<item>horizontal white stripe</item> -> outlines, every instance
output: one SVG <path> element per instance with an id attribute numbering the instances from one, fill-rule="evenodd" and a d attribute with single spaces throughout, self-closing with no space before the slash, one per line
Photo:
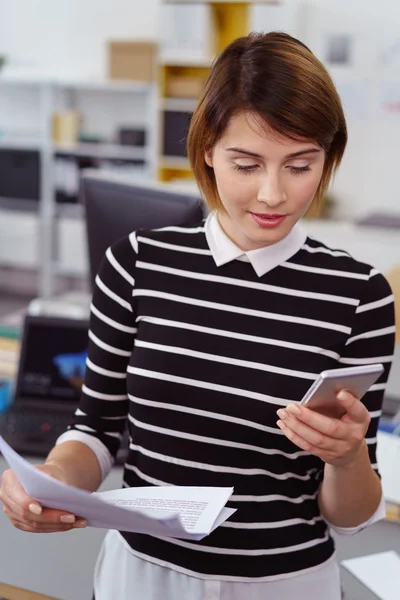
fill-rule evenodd
<path id="1" fill-rule="evenodd" d="M 135 281 L 133 277 L 121 266 L 115 258 L 111 250 L 111 248 L 108 248 L 106 252 L 106 256 L 108 260 L 110 263 L 114 268 L 132 287 L 135 285 Z"/>
<path id="2" fill-rule="evenodd" d="M 373 437 L 375 438 L 366 438 L 366 444 L 368 445 L 372 445 L 377 444 L 377 437 Z"/>
<path id="3" fill-rule="evenodd" d="M 265 455 L 272 456 L 280 455 L 290 459 L 297 459 L 304 456 L 309 456 L 309 452 L 301 451 L 293 453 L 288 453 L 278 450 L 269 448 L 265 448 L 253 445 L 221 439 L 218 439 L 190 433 L 184 431 L 180 431 L 148 424 L 140 421 L 128 414 L 129 421 L 137 427 L 146 431 L 150 431 L 164 435 L 197 442 L 236 449 L 254 451 Z"/>
<path id="4" fill-rule="evenodd" d="M 311 495 L 303 495 L 296 497 L 291 498 L 283 495 L 275 494 L 263 495 L 259 496 L 245 495 L 237 495 L 233 494 L 230 499 L 231 501 L 238 502 L 254 502 L 258 503 L 271 502 L 276 502 L 280 501 L 287 502 L 295 504 L 301 504 L 305 501 L 311 500 L 315 500 L 319 494 L 319 490 Z"/>
<path id="5" fill-rule="evenodd" d="M 121 420 L 126 420 L 126 414 L 122 415 L 124 416 L 101 416 L 101 420 L 116 420 L 114 421 Z M 75 412 L 75 416 L 79 416 L 88 417 L 89 415 L 78 408 Z"/>
<path id="6" fill-rule="evenodd" d="M 308 576 L 312 573 L 316 573 L 319 578 L 320 576 L 319 572 L 323 569 L 327 571 L 330 569 L 330 564 L 337 560 L 335 552 L 329 559 L 313 567 L 283 574 L 261 577 L 244 577 L 240 576 L 236 577 L 231 575 L 225 576 L 210 574 L 199 575 L 199 573 L 179 566 L 179 572 L 186 575 L 207 581 L 216 581 L 219 585 L 221 581 L 243 583 L 265 583 L 290 579 L 294 575 L 298 577 L 304 574 Z M 159 560 L 137 551 L 133 551 L 129 545 L 119 532 L 117 534 L 126 550 L 135 556 L 146 561 L 149 561 L 164 568 L 168 568 L 172 570 L 177 570 L 176 565 L 164 560 Z M 208 599 L 208 595 L 204 600 Z"/>
<path id="7" fill-rule="evenodd" d="M 242 397 L 246 397 L 281 406 L 286 406 L 292 402 L 286 399 L 281 399 L 255 392 L 238 388 L 216 384 L 168 374 L 130 366 L 128 366 L 128 372 L 136 375 L 169 382 L 220 392 Z"/>
<path id="8" fill-rule="evenodd" d="M 125 400 L 127 399 L 127 395 L 114 395 L 101 393 L 93 390 L 89 388 L 84 384 L 82 387 L 82 392 L 89 396 L 99 399 L 113 401 L 120 401 Z"/>
<path id="9" fill-rule="evenodd" d="M 160 539 L 185 548 L 215 554 L 242 556 L 264 556 L 290 553 L 316 546 L 327 541 L 329 538 L 329 532 L 322 538 L 316 538 L 300 544 L 278 548 L 264 549 L 256 549 L 252 550 L 242 549 L 222 548 L 197 544 L 172 538 L 158 537 Z"/>
<path id="10" fill-rule="evenodd" d="M 370 278 L 374 277 L 374 276 L 382 274 L 377 269 L 373 268 L 372 270 L 371 268 L 370 275 L 369 273 Z"/>
<path id="11" fill-rule="evenodd" d="M 370 387 L 368 391 L 372 392 L 373 391 L 384 391 L 386 388 L 387 384 L 386 383 L 383 383 L 379 384 L 374 384 Z"/>
<path id="12" fill-rule="evenodd" d="M 332 330 L 339 331 L 348 334 L 351 332 L 351 328 L 341 325 L 312 319 L 255 310 L 233 305 L 199 300 L 199 299 L 151 290 L 143 289 L 133 289 L 133 297 L 152 297 L 202 307 L 244 315 L 253 316 L 261 318 L 306 325 Z"/>
<path id="13" fill-rule="evenodd" d="M 205 230 L 204 226 L 200 226 L 189 228 L 190 227 L 174 226 L 165 226 L 167 227 L 163 227 L 155 229 L 154 231 L 166 231 L 179 232 L 185 234 L 185 233 L 190 234 L 194 234 L 204 232 Z"/>
<path id="14" fill-rule="evenodd" d="M 95 455 L 100 465 L 102 482 L 105 479 L 111 470 L 114 460 L 105 444 L 98 438 L 90 434 L 82 432 L 74 429 L 63 434 L 57 439 L 56 444 L 57 445 L 64 442 L 71 441 L 78 441 L 83 443 L 91 449 Z"/>
<path id="15" fill-rule="evenodd" d="M 97 275 L 95 281 L 99 289 L 105 294 L 121 306 L 133 313 L 131 305 L 126 301 L 121 298 L 106 286 L 99 276 L 100 275 Z"/>
<path id="16" fill-rule="evenodd" d="M 85 425 L 81 424 L 76 424 L 75 427 L 78 430 L 85 432 L 96 432 L 96 430 Z M 119 439 L 119 440 L 122 439 L 122 435 L 116 432 L 101 432 L 102 435 L 105 435 Z"/>
<path id="17" fill-rule="evenodd" d="M 371 467 L 375 470 L 379 470 L 379 468 L 378 463 L 371 463 Z"/>
<path id="18" fill-rule="evenodd" d="M 118 322 L 112 319 L 105 315 L 95 307 L 93 303 L 91 303 L 90 308 L 92 313 L 96 316 L 102 321 L 114 328 L 126 333 L 135 334 L 137 333 L 137 328 L 129 327 Z"/>
<path id="19" fill-rule="evenodd" d="M 138 241 L 136 235 L 136 231 L 135 231 L 130 234 L 129 235 L 129 240 L 133 249 L 136 254 L 138 254 Z"/>
<path id="20" fill-rule="evenodd" d="M 135 267 L 156 272 L 169 273 L 169 274 L 202 281 L 212 282 L 242 287 L 251 290 L 257 290 L 284 295 L 305 298 L 315 300 L 326 301 L 355 306 L 359 303 L 358 299 L 306 291 L 288 288 L 228 277 L 195 272 L 159 265 L 149 263 L 138 260 Z"/>
<path id="21" fill-rule="evenodd" d="M 288 262 L 284 262 L 281 266 L 295 270 L 312 273 L 318 274 L 322 275 L 335 276 L 360 280 L 369 280 L 369 275 L 357 273 L 336 270 L 309 266 L 293 263 Z"/>
<path id="22" fill-rule="evenodd" d="M 336 360 L 340 357 L 339 353 L 323 349 L 317 346 L 309 346 L 304 344 L 300 344 L 292 342 L 287 342 L 270 338 L 260 337 L 242 333 L 197 325 L 189 323 L 170 320 L 156 317 L 144 316 L 139 316 L 135 322 L 145 322 L 158 325 L 184 329 L 232 339 L 239 340 L 286 348 L 292 350 L 296 350 L 315 353 L 323 356 L 327 356 Z"/>
<path id="23" fill-rule="evenodd" d="M 230 501 L 251 503 L 278 502 L 278 501 L 287 502 L 294 504 L 301 504 L 306 501 L 315 500 L 319 494 L 319 490 L 311 495 L 303 495 L 293 498 L 277 494 L 273 494 L 260 496 L 244 495 L 237 495 L 233 494 L 230 499 Z M 126 464 L 126 469 L 133 472 L 142 480 L 152 485 L 161 486 L 167 486 L 172 484 L 152 477 L 144 473 L 134 465 Z M 124 482 L 124 487 L 130 487 L 125 481 Z"/>
<path id="24" fill-rule="evenodd" d="M 106 343 L 101 340 L 90 330 L 89 331 L 89 338 L 99 347 L 106 351 L 119 356 L 130 357 L 132 352 L 123 350 L 116 348 Z"/>
<path id="25" fill-rule="evenodd" d="M 357 315 L 358 314 L 379 308 L 392 303 L 394 302 L 394 297 L 392 294 L 384 298 L 364 305 L 360 305 L 356 310 Z"/>
<path id="26" fill-rule="evenodd" d="M 89 358 L 87 358 L 86 363 L 89 369 L 97 373 L 105 376 L 114 378 L 119 379 L 126 379 L 127 377 L 127 373 L 125 372 L 122 373 L 108 370 L 101 367 L 92 362 Z"/>
<path id="27" fill-rule="evenodd" d="M 208 471 L 218 473 L 231 473 L 246 476 L 260 475 L 269 477 L 275 479 L 285 481 L 289 479 L 296 479 L 302 481 L 309 481 L 311 477 L 309 473 L 305 475 L 301 475 L 290 472 L 281 473 L 281 474 L 272 472 L 265 469 L 257 468 L 243 468 L 228 466 L 217 465 L 173 457 L 167 455 L 152 451 L 137 444 L 131 443 L 129 449 L 135 451 L 146 457 L 166 463 L 188 468 Z"/>
<path id="28" fill-rule="evenodd" d="M 350 358 L 346 357 L 340 358 L 338 362 L 343 364 L 356 365 L 364 365 L 370 364 L 390 362 L 393 360 L 393 355 L 387 356 L 382 356 L 366 358 Z"/>
<path id="29" fill-rule="evenodd" d="M 379 411 L 370 411 L 370 413 L 369 413 L 371 418 L 380 418 L 382 414 L 382 410 L 377 410 Z"/>
<path id="30" fill-rule="evenodd" d="M 252 428 L 261 431 L 271 434 L 284 435 L 282 431 L 278 428 L 274 428 L 254 422 L 224 414 L 217 413 L 209 411 L 186 406 L 163 402 L 160 402 L 144 399 L 128 394 L 130 401 L 141 405 L 148 406 L 160 409 L 170 410 L 199 416 L 231 423 Z"/>
<path id="31" fill-rule="evenodd" d="M 242 522 L 225 521 L 221 526 L 222 527 L 236 529 L 248 530 L 257 529 L 255 530 L 264 529 L 276 529 L 293 526 L 305 524 L 306 525 L 314 525 L 318 522 L 323 520 L 322 516 L 318 516 L 309 520 L 300 518 L 296 518 L 279 521 L 271 522 L 252 522 L 248 523 Z"/>
<path id="32" fill-rule="evenodd" d="M 396 328 L 395 325 L 375 330 L 368 331 L 350 338 L 346 342 L 346 346 L 356 341 L 363 339 L 368 339 L 372 338 L 379 337 L 390 334 L 395 333 Z"/>
<path id="33" fill-rule="evenodd" d="M 152 485 L 159 486 L 165 486 L 172 485 L 162 481 L 154 478 L 145 474 L 141 471 L 135 466 L 127 463 L 125 466 L 125 469 L 134 472 L 142 481 L 146 481 L 148 483 Z M 127 487 L 132 487 L 128 485 Z"/>
<path id="34" fill-rule="evenodd" d="M 320 247 L 312 247 L 307 244 L 303 244 L 302 249 L 303 249 L 310 253 L 323 253 L 336 257 L 350 257 L 348 253 L 344 252 L 345 251 L 332 250 L 328 248 Z"/>
<path id="35" fill-rule="evenodd" d="M 210 256 L 212 255 L 211 251 L 207 249 L 195 248 L 177 245 L 164 242 L 140 236 L 138 236 L 138 241 L 142 242 L 149 245 L 166 249 L 170 249 L 170 250 L 193 254 Z"/>
<path id="36" fill-rule="evenodd" d="M 196 358 L 208 361 L 252 369 L 273 373 L 281 374 L 287 376 L 305 379 L 313 381 L 318 377 L 318 373 L 311 373 L 286 369 L 267 364 L 251 361 L 247 361 L 230 357 L 211 354 L 179 347 L 153 343 L 140 340 L 136 340 L 135 346 L 173 354 Z"/>

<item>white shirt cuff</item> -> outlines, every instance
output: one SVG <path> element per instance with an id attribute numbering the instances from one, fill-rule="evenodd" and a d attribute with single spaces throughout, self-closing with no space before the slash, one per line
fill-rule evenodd
<path id="1" fill-rule="evenodd" d="M 97 438 L 89 434 L 75 430 L 64 432 L 57 440 L 56 445 L 69 441 L 78 441 L 87 445 L 95 454 L 101 470 L 102 482 L 107 477 L 114 463 L 111 454 L 105 445 Z"/>
<path id="2" fill-rule="evenodd" d="M 376 522 L 377 522 L 386 518 L 386 504 L 383 496 L 382 495 L 380 503 L 377 509 L 373 515 L 365 522 L 355 527 L 340 527 L 333 525 L 328 522 L 328 524 L 334 531 L 340 535 L 353 535 L 357 533 Z"/>

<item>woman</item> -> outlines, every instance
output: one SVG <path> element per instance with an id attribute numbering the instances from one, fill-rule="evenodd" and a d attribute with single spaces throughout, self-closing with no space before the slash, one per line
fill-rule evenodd
<path id="1" fill-rule="evenodd" d="M 194 173 L 212 213 L 199 227 L 175 227 L 134 233 L 109 248 L 97 278 L 92 307 L 89 352 L 83 397 L 72 428 L 61 439 L 42 468 L 59 480 L 94 491 L 110 468 L 127 421 L 130 435 L 130 451 L 124 471 L 124 485 L 206 485 L 235 486 L 230 505 L 238 510 L 232 518 L 199 543 L 127 533 L 109 532 L 96 567 L 95 590 L 97 600 L 138 598 L 149 599 L 307 599 L 313 596 L 331 600 L 340 599 L 340 579 L 328 523 L 343 533 L 352 533 L 385 515 L 375 456 L 377 424 L 394 345 L 394 314 L 392 293 L 384 277 L 369 266 L 306 236 L 298 222 L 310 207 L 321 203 L 332 174 L 340 163 L 347 140 L 346 125 L 339 97 L 324 67 L 303 44 L 283 33 L 255 34 L 234 41 L 216 60 L 191 124 L 187 148 Z M 361 401 L 343 390 L 337 395 L 347 414 L 339 421 L 298 406 L 300 400 L 322 369 L 380 361 L 386 372 Z M 7 515 L 16 526 L 26 531 L 62 531 L 85 525 L 80 519 L 41 507 L 26 496 L 10 470 L 3 477 L 1 495 Z"/>

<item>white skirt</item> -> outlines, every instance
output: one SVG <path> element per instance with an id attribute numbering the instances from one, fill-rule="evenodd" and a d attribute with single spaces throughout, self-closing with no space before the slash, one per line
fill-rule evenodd
<path id="1" fill-rule="evenodd" d="M 151 559 L 144 560 L 136 555 L 117 531 L 109 531 L 105 538 L 96 565 L 94 587 L 96 600 L 247 600 L 310 600 L 310 598 L 322 598 L 326 600 L 338 600 L 342 599 L 339 567 L 336 560 L 332 560 L 315 570 L 285 579 L 269 582 L 235 582 L 203 579 L 188 575 L 172 568 L 158 565 Z M 296 560 L 293 554 L 290 560 Z"/>

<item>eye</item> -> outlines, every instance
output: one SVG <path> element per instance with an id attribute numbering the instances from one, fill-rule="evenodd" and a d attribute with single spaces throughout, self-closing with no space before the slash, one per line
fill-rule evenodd
<path id="1" fill-rule="evenodd" d="M 304 173 L 311 171 L 310 165 L 309 165 L 302 167 L 298 167 L 290 166 L 288 167 L 291 173 L 295 175 L 303 174 Z"/>
<path id="2" fill-rule="evenodd" d="M 258 167 L 259 166 L 255 164 L 253 165 L 242 165 L 235 163 L 234 165 L 234 169 L 245 174 L 250 174 L 255 171 Z"/>

